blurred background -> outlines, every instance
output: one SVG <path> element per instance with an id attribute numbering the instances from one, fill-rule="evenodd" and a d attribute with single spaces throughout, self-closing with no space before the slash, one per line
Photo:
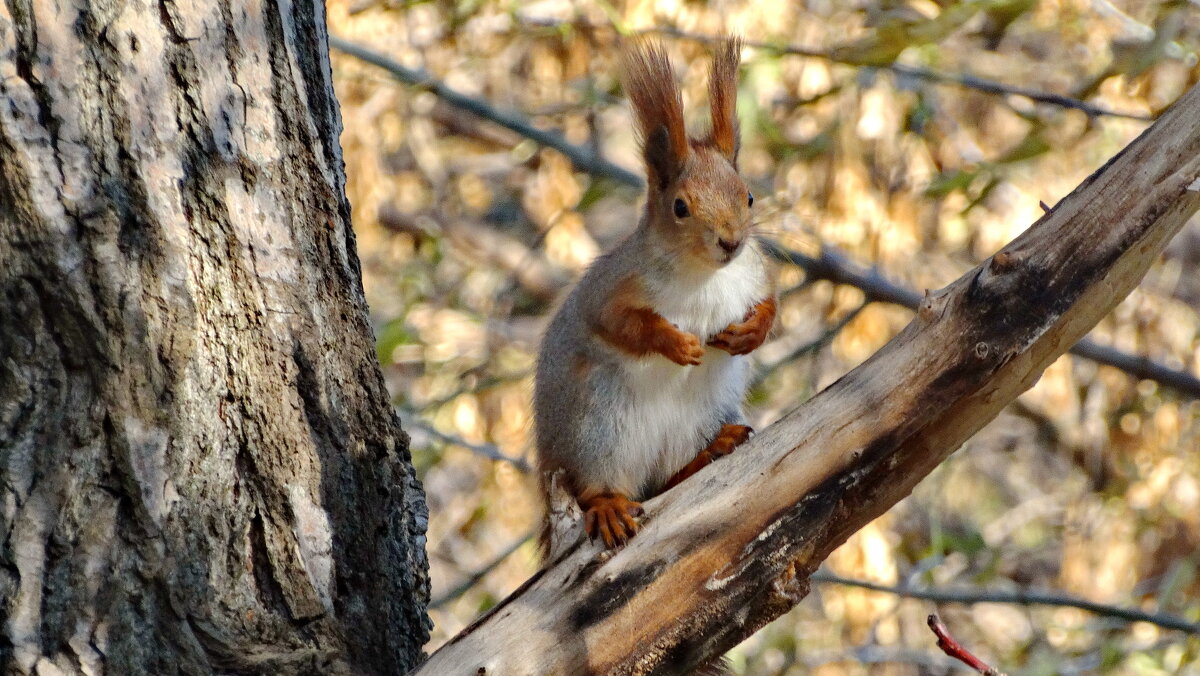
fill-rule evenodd
<path id="1" fill-rule="evenodd" d="M 758 232 L 794 256 L 778 267 L 782 311 L 771 341 L 753 354 L 758 376 L 749 401 L 753 424 L 767 425 L 864 360 L 912 319 L 903 294 L 943 287 L 1013 238 L 1131 140 L 1200 77 L 1200 3 L 1101 0 L 669 1 L 329 0 L 330 33 L 346 41 L 333 55 L 350 201 L 381 360 L 428 496 L 434 649 L 518 586 L 540 565 L 531 535 L 541 517 L 531 461 L 531 372 L 541 330 L 557 300 L 593 257 L 631 230 L 639 217 L 638 154 L 616 69 L 619 39 L 649 33 L 664 43 L 674 62 L 690 118 L 704 128 L 710 38 L 733 31 L 745 37 L 738 106 L 742 127 L 741 167 L 755 195 Z M 909 497 L 833 553 L 808 599 L 730 654 L 739 674 L 939 674 L 965 671 L 938 651 L 924 617 L 937 610 L 961 642 L 1009 674 L 1200 673 L 1200 271 L 1200 221 L 1193 219 L 1136 291 L 1090 334 L 1095 344 L 1142 359 L 1120 368 L 1077 357 L 1058 359 L 1036 386 L 927 478 Z M 354 44 L 413 71 L 393 73 L 346 51 Z M 1024 590 L 1046 593 L 1047 604 L 996 602 Z M 555 132 L 556 150 L 530 139 L 520 124 Z M 912 591 L 959 594 L 967 604 L 908 597 Z M 1115 617 L 1106 607 L 1140 610 L 1142 622 Z M 1099 614 L 1075 607 L 1079 598 L 1103 605 Z"/>

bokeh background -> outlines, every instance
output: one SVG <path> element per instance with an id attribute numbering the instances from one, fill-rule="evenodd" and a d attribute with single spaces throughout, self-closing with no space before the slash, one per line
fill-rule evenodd
<path id="1" fill-rule="evenodd" d="M 330 32 L 561 136 L 585 152 L 641 174 L 616 59 L 620 38 L 654 32 L 673 58 L 690 116 L 703 127 L 709 46 L 702 38 L 734 31 L 746 38 L 738 103 L 743 135 L 741 167 L 755 194 L 758 233 L 811 258 L 826 252 L 917 291 L 941 288 L 1013 238 L 1145 128 L 1152 118 L 1200 79 L 1200 3 L 1101 0 L 645 2 L 329 0 Z M 382 362 L 428 495 L 435 648 L 521 584 L 539 565 L 531 534 L 540 518 L 531 457 L 531 372 L 540 333 L 559 296 L 595 255 L 629 232 L 639 216 L 639 190 L 571 163 L 563 154 L 443 101 L 426 86 L 411 86 L 354 56 L 334 51 L 333 70 L 345 125 L 342 139 L 363 273 Z M 1190 392 L 1087 360 L 1065 356 L 1026 394 L 922 483 L 911 497 L 855 535 L 827 561 L 823 573 L 887 586 L 977 594 L 1031 589 L 1200 623 L 1200 401 Z M 936 603 L 824 581 L 798 607 L 732 651 L 738 674 L 937 674 L 963 671 L 937 651 L 924 617 L 936 609 L 962 642 L 1008 673 L 1200 673 L 1200 635 L 1058 605 Z M 750 397 L 752 421 L 766 426 L 865 359 L 911 320 L 911 312 L 792 265 L 780 265 L 781 315 L 771 341 L 754 354 L 759 376 Z M 1091 334 L 1095 341 L 1182 372 L 1200 375 L 1200 222 L 1192 221 L 1136 291 Z M 1020 89 L 1085 101 L 1062 106 L 1012 92 Z"/>

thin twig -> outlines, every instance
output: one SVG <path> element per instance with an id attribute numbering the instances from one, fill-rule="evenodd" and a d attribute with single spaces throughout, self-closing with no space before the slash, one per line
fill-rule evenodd
<path id="1" fill-rule="evenodd" d="M 1108 605 L 1057 593 L 1021 590 L 1012 592 L 972 590 L 916 589 L 878 584 L 867 581 L 841 577 L 820 569 L 810 577 L 817 582 L 844 585 L 938 603 L 951 603 L 967 605 L 981 603 L 998 603 L 1028 606 L 1037 605 L 1075 608 L 1106 617 L 1114 618 L 1129 622 L 1146 622 L 1164 628 L 1192 634 L 1200 634 L 1200 623 L 1191 622 L 1179 617 Z"/>
<path id="2" fill-rule="evenodd" d="M 639 176 L 579 146 L 569 143 L 560 133 L 536 128 L 517 112 L 499 110 L 487 103 L 454 91 L 422 71 L 407 68 L 373 51 L 334 36 L 329 36 L 332 47 L 389 71 L 401 81 L 427 89 L 450 104 L 494 122 L 545 146 L 557 150 L 570 159 L 577 169 L 607 178 L 631 187 L 641 187 L 644 183 Z M 777 258 L 803 267 L 807 272 L 831 281 L 858 287 L 872 300 L 915 308 L 922 298 L 916 292 L 891 282 L 874 270 L 869 271 L 852 269 L 831 252 L 823 252 L 820 258 L 816 259 L 766 242 Z M 1200 399 L 1200 379 L 1187 372 L 1169 368 L 1146 358 L 1134 356 L 1109 347 L 1099 345 L 1085 338 L 1072 347 L 1072 354 L 1120 369 L 1140 379 L 1154 380 L 1192 398 Z"/>
<path id="3" fill-rule="evenodd" d="M 1075 98 L 1007 84 L 967 74 L 943 73 L 923 68 L 893 63 L 879 66 L 861 64 L 838 57 L 835 52 L 799 46 L 763 41 L 743 41 L 745 46 L 776 54 L 800 56 L 820 59 L 852 67 L 891 71 L 900 76 L 977 90 L 985 93 L 1006 96 L 1021 96 L 1037 102 L 1081 111 L 1092 117 L 1107 116 L 1150 122 L 1155 118 L 1146 115 L 1116 111 Z M 639 35 L 662 35 L 707 44 L 716 44 L 725 38 L 690 32 L 672 27 L 652 27 L 629 32 Z M 558 29 L 568 27 L 587 30 L 614 29 L 610 25 L 584 22 L 565 22 L 525 18 L 522 23 L 538 27 Z"/>
<path id="4" fill-rule="evenodd" d="M 758 386 L 781 367 L 813 352 L 819 351 L 827 345 L 871 303 L 870 299 L 853 309 L 814 339 L 798 347 L 784 357 L 760 370 L 756 375 L 753 382 L 753 386 Z"/>
<path id="5" fill-rule="evenodd" d="M 445 395 L 424 404 L 420 409 L 412 410 L 411 414 L 426 414 L 433 410 L 438 409 L 452 402 L 462 396 L 470 394 L 478 394 L 490 389 L 524 380 L 530 377 L 531 372 L 525 371 L 504 375 L 490 376 L 470 386 L 464 385 Z"/>
<path id="6" fill-rule="evenodd" d="M 531 467 L 525 459 L 507 455 L 494 445 L 490 444 L 476 444 L 456 436 L 444 433 L 414 415 L 412 411 L 397 407 L 397 413 L 401 416 L 404 429 L 408 430 L 417 429 L 433 438 L 446 444 L 463 448 L 483 457 L 492 460 L 509 463 L 519 470 L 526 473 L 531 472 Z"/>
<path id="7" fill-rule="evenodd" d="M 429 606 L 432 609 L 437 609 L 442 607 L 466 593 L 534 536 L 532 530 L 512 543 L 485 565 L 469 575 L 467 579 L 431 602 Z"/>
<path id="8" fill-rule="evenodd" d="M 1003 673 L 979 659 L 950 635 L 948 629 L 936 614 L 928 615 L 927 624 L 938 639 L 937 646 L 949 656 L 965 664 L 985 676 L 1005 676 Z"/>

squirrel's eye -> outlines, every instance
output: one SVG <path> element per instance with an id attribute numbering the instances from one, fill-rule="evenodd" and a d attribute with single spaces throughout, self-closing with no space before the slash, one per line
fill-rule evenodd
<path id="1" fill-rule="evenodd" d="M 689 216 L 690 212 L 685 202 L 681 198 L 677 198 L 674 202 L 673 206 L 674 214 L 677 218 L 685 218 Z"/>
<path id="2" fill-rule="evenodd" d="M 754 203 L 754 197 L 752 193 L 753 192 L 748 192 L 748 207 L 752 207 Z"/>

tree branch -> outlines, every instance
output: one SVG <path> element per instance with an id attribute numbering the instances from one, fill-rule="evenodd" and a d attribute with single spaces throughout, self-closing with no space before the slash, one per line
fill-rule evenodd
<path id="1" fill-rule="evenodd" d="M 924 476 L 1040 377 L 1042 371 L 1125 297 L 1200 203 L 1200 192 L 1188 188 L 1200 180 L 1200 87 L 1195 87 L 1131 144 L 1011 244 L 949 286 L 924 298 L 912 323 L 870 359 L 725 458 L 645 505 L 646 515 L 640 534 L 615 553 L 587 541 L 568 549 L 503 602 L 436 652 L 417 674 L 476 673 L 679 673 L 722 653 L 807 595 L 810 576 L 829 552 L 908 493 Z"/>
<path id="2" fill-rule="evenodd" d="M 374 51 L 337 37 L 330 35 L 330 46 L 386 70 L 402 82 L 426 89 L 450 104 L 507 128 L 540 144 L 558 151 L 568 158 L 577 169 L 631 187 L 641 187 L 645 184 L 638 175 L 611 162 L 585 148 L 570 143 L 558 132 L 538 129 L 517 112 L 500 110 L 487 103 L 457 92 L 422 71 L 410 69 Z M 803 267 L 810 273 L 835 282 L 856 286 L 868 293 L 868 299 L 916 308 L 920 300 L 920 294 L 890 282 L 874 270 L 864 272 L 851 267 L 831 252 L 823 252 L 820 258 L 814 258 L 776 246 L 772 248 L 787 261 Z M 1194 398 L 1200 398 L 1200 380 L 1188 373 L 1170 368 L 1143 357 L 1134 356 L 1109 347 L 1099 345 L 1085 338 L 1071 350 L 1072 354 L 1123 370 L 1141 379 L 1153 380 Z"/>
<path id="3" fill-rule="evenodd" d="M 868 300 L 848 312 L 840 319 L 815 338 L 795 348 L 787 355 L 771 364 L 763 366 L 755 374 L 752 381 L 752 387 L 757 387 L 773 374 L 780 368 L 807 355 L 821 350 L 834 340 L 837 335 L 865 309 L 872 302 Z"/>
<path id="4" fill-rule="evenodd" d="M 546 130 L 536 127 L 518 112 L 501 110 L 486 102 L 458 92 L 422 70 L 409 68 L 379 53 L 336 36 L 331 35 L 328 40 L 331 47 L 385 70 L 404 83 L 429 91 L 453 106 L 488 120 L 530 139 L 543 146 L 555 149 L 569 159 L 578 169 L 633 187 L 640 187 L 643 181 L 638 175 L 605 159 L 597 154 L 569 142 L 556 130 Z"/>

